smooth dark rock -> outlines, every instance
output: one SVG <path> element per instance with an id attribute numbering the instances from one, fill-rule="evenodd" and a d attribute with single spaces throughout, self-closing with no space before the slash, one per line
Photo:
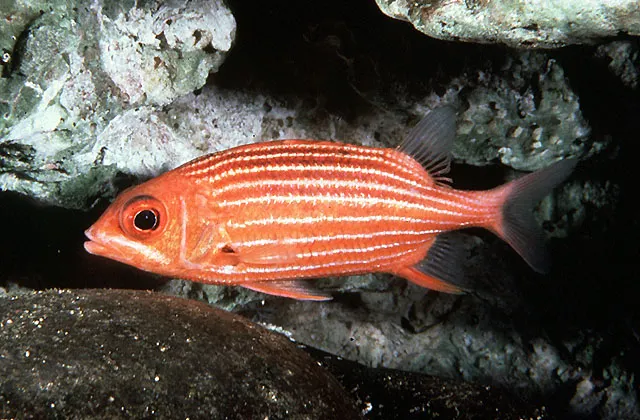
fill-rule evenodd
<path id="1" fill-rule="evenodd" d="M 312 348 L 305 348 L 309 353 L 332 373 L 353 394 L 366 418 L 372 420 L 449 419 L 454 420 L 479 420 L 486 419 L 499 420 L 524 419 L 549 420 L 556 417 L 542 404 L 527 400 L 499 387 L 440 378 L 435 376 L 384 368 L 368 368 L 360 364 L 346 360 Z"/>
<path id="2" fill-rule="evenodd" d="M 0 417 L 40 418 L 133 417 L 241 419 L 352 419 L 360 417 L 351 398 L 331 375 L 285 337 L 253 324 L 239 316 L 209 307 L 203 303 L 141 291 L 108 290 L 52 291 L 0 298 Z"/>

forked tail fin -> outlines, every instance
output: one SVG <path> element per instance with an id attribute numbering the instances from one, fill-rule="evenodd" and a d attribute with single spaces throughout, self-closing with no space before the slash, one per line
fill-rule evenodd
<path id="1" fill-rule="evenodd" d="M 543 273 L 548 272 L 550 267 L 550 261 L 544 245 L 545 237 L 535 220 L 532 210 L 535 205 L 568 177 L 576 166 L 577 159 L 564 159 L 553 164 L 548 167 L 526 175 L 496 189 L 496 194 L 504 200 L 501 213 L 492 228 L 502 239 L 509 243 L 536 272 Z"/>

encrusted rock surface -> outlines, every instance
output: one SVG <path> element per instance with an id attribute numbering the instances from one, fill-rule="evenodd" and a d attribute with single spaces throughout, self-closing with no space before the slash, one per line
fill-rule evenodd
<path id="1" fill-rule="evenodd" d="M 577 0 L 530 2 L 525 2 L 514 0 L 418 0 L 375 0 L 381 10 L 389 16 L 408 21 L 417 29 L 430 36 L 441 39 L 485 43 L 503 43 L 513 47 L 542 48 L 550 48 L 576 44 L 593 43 L 606 37 L 614 37 L 622 33 L 633 35 L 640 35 L 640 5 L 634 0 L 613 0 L 604 2 Z"/>
<path id="2" fill-rule="evenodd" d="M 4 43 L 4 55 L 0 85 L 0 157 L 2 165 L 0 172 L 0 189 L 23 192 L 51 203 L 78 208 L 87 207 L 89 197 L 79 191 L 99 193 L 105 191 L 97 185 L 114 176 L 115 168 L 100 166 L 100 148 L 88 157 L 83 150 L 105 136 L 118 137 L 130 151 L 150 153 L 155 168 L 159 159 L 166 164 L 167 158 L 163 140 L 170 140 L 160 126 L 156 130 L 146 106 L 162 106 L 203 86 L 209 74 L 218 70 L 234 40 L 236 24 L 229 10 L 222 1 L 134 2 L 62 2 L 49 6 L 49 2 L 17 3 L 13 9 L 2 10 L 4 18 L 0 28 L 0 38 Z M 126 127 L 136 122 L 136 128 L 149 125 L 147 134 L 157 146 L 137 150 L 138 143 L 126 141 Z"/>

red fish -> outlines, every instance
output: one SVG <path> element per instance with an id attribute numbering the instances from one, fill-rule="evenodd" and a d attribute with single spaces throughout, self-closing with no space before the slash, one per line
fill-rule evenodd
<path id="1" fill-rule="evenodd" d="M 235 285 L 270 294 L 309 300 L 327 300 L 331 296 L 315 289 L 304 279 L 375 272 L 393 273 L 423 287 L 458 294 L 466 288 L 455 243 L 446 232 L 466 227 L 483 227 L 495 233 L 509 243 L 535 271 L 544 272 L 548 265 L 541 234 L 532 215 L 532 207 L 570 174 L 577 161 L 566 159 L 497 188 L 486 191 L 460 191 L 447 186 L 444 177 L 450 166 L 450 151 L 455 135 L 455 111 L 449 107 L 440 107 L 428 114 L 410 133 L 398 149 L 377 148 L 323 141 L 296 140 L 274 141 L 242 146 L 201 157 L 121 193 L 95 224 L 86 231 L 86 250 L 151 272 L 205 283 Z"/>

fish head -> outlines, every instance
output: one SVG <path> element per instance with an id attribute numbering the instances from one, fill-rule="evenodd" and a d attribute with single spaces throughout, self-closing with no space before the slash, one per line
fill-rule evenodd
<path id="1" fill-rule="evenodd" d="M 89 240 L 85 242 L 84 247 L 89 253 L 109 258 L 144 270 L 167 275 L 173 274 L 170 269 L 174 264 L 179 253 L 181 233 L 181 205 L 188 190 L 184 188 L 181 182 L 170 177 L 159 177 L 123 191 L 92 226 L 84 232 Z"/>

